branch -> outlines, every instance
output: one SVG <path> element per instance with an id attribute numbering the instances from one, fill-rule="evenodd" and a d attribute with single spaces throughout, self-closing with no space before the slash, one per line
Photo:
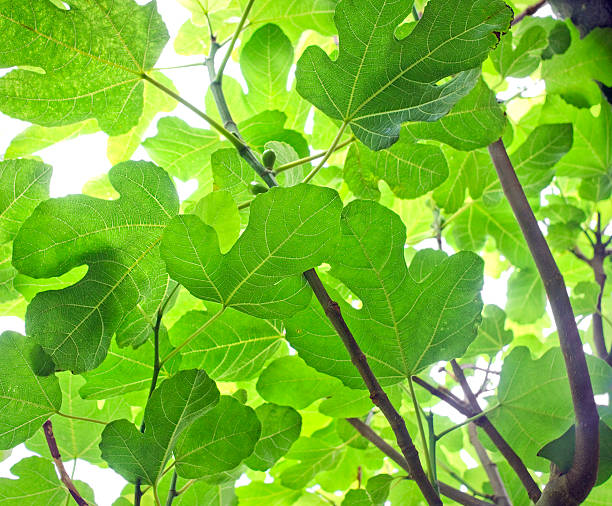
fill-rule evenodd
<path id="1" fill-rule="evenodd" d="M 63 464 L 54 435 L 51 421 L 47 420 L 43 425 L 44 434 L 52 457 L 54 461 L 56 468 L 60 475 L 60 479 L 67 489 L 75 501 L 80 506 L 88 506 L 88 503 L 79 493 L 67 472 Z"/>
<path id="2" fill-rule="evenodd" d="M 485 415 L 474 421 L 489 437 L 493 443 L 509 464 L 519 478 L 530 498 L 533 502 L 537 502 L 541 495 L 539 487 L 518 455 L 514 451 L 488 419 Z M 459 399 L 446 389 L 442 387 L 436 387 L 413 375 L 413 381 L 453 407 L 460 413 L 469 418 L 476 416 L 478 413 L 474 412 L 471 407 L 463 401 Z"/>
<path id="3" fill-rule="evenodd" d="M 401 454 L 392 447 L 364 422 L 356 418 L 347 418 L 347 420 L 363 437 L 369 441 L 403 469 L 408 472 L 409 476 L 412 477 L 409 465 Z M 441 493 L 447 497 L 461 504 L 468 506 L 493 506 L 492 503 L 480 500 L 448 485 L 441 482 L 439 484 Z"/>
<path id="4" fill-rule="evenodd" d="M 495 493 L 495 504 L 502 506 L 511 506 L 511 502 L 498 470 L 496 464 L 492 462 L 487 453 L 486 450 L 478 438 L 478 435 L 476 425 L 470 423 L 468 426 L 468 433 L 471 444 L 475 449 L 481 463 L 488 477 L 490 483 Z"/>
<path id="5" fill-rule="evenodd" d="M 547 3 L 547 0 L 541 0 L 536 3 L 528 7 L 522 12 L 515 17 L 511 23 L 511 27 L 515 25 L 521 21 L 526 17 L 534 14 L 543 6 Z"/>
<path id="6" fill-rule="evenodd" d="M 174 471 L 171 481 L 170 487 L 167 498 L 166 502 L 166 506 L 171 506 L 174 500 L 174 498 L 178 496 L 179 494 L 176 489 L 177 480 L 178 476 L 176 471 Z"/>
<path id="7" fill-rule="evenodd" d="M 489 146 L 489 152 L 495 167 L 505 195 L 513 210 L 544 284 L 551 307 L 558 332 L 561 349 L 564 357 L 574 409 L 576 428 L 576 439 L 574 459 L 570 470 L 560 477 L 551 479 L 546 488 L 540 504 L 559 504 L 560 495 L 567 505 L 578 504 L 586 498 L 596 481 L 599 450 L 599 418 L 595 402 L 589 373 L 579 333 L 563 277 L 544 238 L 511 163 L 502 140 L 500 139 Z"/>
<path id="8" fill-rule="evenodd" d="M 393 406 L 371 369 L 363 352 L 358 345 L 342 316 L 339 305 L 334 301 L 330 297 L 314 269 L 304 272 L 304 276 L 310 285 L 328 317 L 349 353 L 352 362 L 358 370 L 368 388 L 372 402 L 378 407 L 387 419 L 396 437 L 399 446 L 405 457 L 411 473 L 428 503 L 437 506 L 443 505 L 433 485 L 429 480 L 422 467 L 417 450 L 409 434 L 404 421 L 400 414 Z M 237 139 L 241 139 L 240 134 L 227 105 L 221 84 L 222 77 L 215 71 L 214 56 L 219 47 L 213 37 L 211 41 L 211 51 L 207 61 L 207 65 L 209 72 L 211 91 L 221 118 L 226 128 L 234 134 Z M 239 153 L 263 179 L 269 187 L 279 186 L 272 171 L 266 170 L 248 145 L 242 144 L 238 149 Z M 320 164 L 322 165 L 334 149 L 328 151 Z M 339 132 L 338 141 L 342 132 Z"/>

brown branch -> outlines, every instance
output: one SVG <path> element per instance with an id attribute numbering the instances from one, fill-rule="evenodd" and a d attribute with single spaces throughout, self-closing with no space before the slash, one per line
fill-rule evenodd
<path id="1" fill-rule="evenodd" d="M 397 441 L 410 469 L 410 473 L 429 504 L 437 506 L 443 506 L 440 497 L 424 471 L 419 458 L 418 452 L 405 425 L 405 421 L 394 407 L 375 376 L 369 365 L 366 357 L 360 348 L 342 316 L 339 305 L 332 300 L 314 269 L 311 269 L 303 273 L 330 321 L 341 339 L 370 393 L 371 400 L 381 411 L 388 421 L 396 437 Z M 211 41 L 211 52 L 207 60 L 207 64 L 211 85 L 211 91 L 221 118 L 226 128 L 240 139 L 240 133 L 227 105 L 221 84 L 222 75 L 219 75 L 215 69 L 214 58 L 218 45 L 213 37 Z M 263 179 L 269 187 L 279 186 L 273 173 L 264 167 L 247 144 L 239 149 L 239 153 Z"/>
<path id="2" fill-rule="evenodd" d="M 540 229 L 511 163 L 502 140 L 500 139 L 489 146 L 489 152 L 495 167 L 505 195 L 510 204 L 524 236 L 545 287 L 553 314 L 566 367 L 574 409 L 576 428 L 576 439 L 574 459 L 570 469 L 566 474 L 550 480 L 539 504 L 579 504 L 587 497 L 595 482 L 597 475 L 599 448 L 599 418 L 595 402 L 589 373 L 580 337 L 564 280 Z"/>
<path id="3" fill-rule="evenodd" d="M 487 416 L 483 416 L 474 421 L 489 437 L 493 443 L 506 460 L 520 480 L 527 492 L 531 500 L 535 503 L 540 498 L 541 492 L 538 485 L 533 479 L 531 475 L 519 456 L 514 451 L 488 419 Z M 459 399 L 446 389 L 442 387 L 436 387 L 413 375 L 413 381 L 426 389 L 431 393 L 455 408 L 460 413 L 469 418 L 473 417 L 479 414 L 472 409 L 467 403 Z"/>
<path id="4" fill-rule="evenodd" d="M 403 469 L 412 477 L 410 468 L 403 456 L 392 447 L 364 422 L 356 418 L 348 418 L 347 420 L 363 437 L 369 441 Z M 439 483 L 440 491 L 445 496 L 461 504 L 468 506 L 493 506 L 492 503 L 480 500 L 453 487 L 440 481 Z"/>
<path id="5" fill-rule="evenodd" d="M 523 11 L 516 16 L 511 23 L 511 27 L 515 25 L 521 21 L 526 17 L 534 14 L 543 6 L 547 3 L 547 0 L 542 0 L 528 7 Z"/>
<path id="6" fill-rule="evenodd" d="M 54 435 L 51 421 L 47 420 L 43 425 L 44 434 L 52 457 L 54 461 L 56 468 L 60 475 L 60 479 L 67 489 L 75 501 L 80 506 L 88 506 L 88 503 L 79 493 L 67 472 L 61 459 L 61 457 Z"/>
<path id="7" fill-rule="evenodd" d="M 475 450 L 482 465 L 488 477 L 490 483 L 495 493 L 494 503 L 501 506 L 511 506 L 511 502 L 504 484 L 499 472 L 496 464 L 492 462 L 485 449 L 478 437 L 477 429 L 475 424 L 471 423 L 468 426 L 468 433 L 470 441 Z"/>

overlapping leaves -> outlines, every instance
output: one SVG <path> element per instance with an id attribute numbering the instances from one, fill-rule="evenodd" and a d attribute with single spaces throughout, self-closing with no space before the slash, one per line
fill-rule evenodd
<path id="1" fill-rule="evenodd" d="M 26 330 L 50 355 L 58 368 L 79 372 L 91 369 L 99 365 L 106 355 L 112 336 L 119 327 L 135 320 L 147 327 L 166 292 L 168 281 L 158 250 L 162 232 L 168 222 L 178 211 L 178 200 L 174 186 L 166 173 L 154 164 L 142 162 L 125 162 L 114 167 L 109 173 L 110 181 L 121 195 L 117 201 L 106 201 L 82 195 L 75 195 L 43 202 L 22 226 L 14 244 L 13 263 L 20 272 L 33 277 L 48 277 L 60 275 L 75 267 L 85 264 L 89 266 L 88 274 L 76 284 L 58 291 L 48 291 L 37 294 L 28 307 Z M 143 310 L 150 316 L 143 322 Z"/>
<path id="2" fill-rule="evenodd" d="M 298 61 L 296 75 L 298 92 L 326 114 L 349 124 L 357 137 L 370 148 L 376 150 L 388 147 L 397 140 L 402 122 L 409 121 L 434 121 L 445 115 L 457 101 L 471 90 L 479 72 L 469 70 L 478 66 L 487 56 L 488 52 L 498 42 L 494 32 L 506 31 L 512 13 L 503 2 L 479 0 L 435 0 L 428 2 L 421 20 L 406 38 L 398 41 L 393 33 L 396 28 L 410 13 L 411 3 L 390 0 L 360 1 L 344 0 L 337 5 L 334 19 L 339 32 L 339 56 L 333 62 L 321 48 L 310 46 Z M 438 81 L 459 72 L 460 74 L 443 85 L 435 85 Z"/>

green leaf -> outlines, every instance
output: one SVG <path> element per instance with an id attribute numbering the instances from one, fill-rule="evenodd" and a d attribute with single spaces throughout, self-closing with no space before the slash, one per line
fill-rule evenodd
<path id="1" fill-rule="evenodd" d="M 210 155 L 218 148 L 219 140 L 219 135 L 210 130 L 193 128 L 183 120 L 177 117 L 164 117 L 159 120 L 157 124 L 158 131 L 156 136 L 148 138 L 142 144 L 153 161 L 164 168 L 170 175 L 175 176 L 184 181 L 197 177 L 200 187 L 210 191 L 211 178 L 210 171 Z"/>
<path id="2" fill-rule="evenodd" d="M 356 1 L 342 0 L 336 7 L 335 21 L 339 36 L 339 56 L 333 62 L 321 48 L 314 46 L 308 47 L 298 62 L 296 71 L 297 89 L 301 95 L 329 116 L 349 124 L 357 137 L 370 148 L 376 150 L 388 147 L 398 139 L 401 123 L 408 121 L 434 121 L 445 115 L 460 98 L 468 93 L 475 83 L 479 71 L 462 73 L 445 84 L 435 85 L 441 79 L 479 66 L 497 41 L 494 32 L 507 31 L 511 16 L 511 10 L 501 1 L 467 0 L 435 0 L 428 2 L 422 17 L 408 37 L 398 41 L 394 35 L 395 28 L 411 13 L 411 2 L 396 3 L 388 0 Z"/>
<path id="3" fill-rule="evenodd" d="M 542 63 L 542 77 L 546 83 L 546 89 L 549 94 L 559 94 L 568 102 L 578 107 L 589 107 L 600 102 L 600 89 L 595 80 L 599 81 L 608 86 L 612 86 L 612 28 L 596 28 L 590 31 L 585 37 L 581 39 L 577 29 L 570 25 L 570 30 L 572 42 L 569 48 L 564 54 L 556 55 Z"/>
<path id="4" fill-rule="evenodd" d="M 570 299 L 573 311 L 575 315 L 587 315 L 597 312 L 597 306 L 600 290 L 599 285 L 594 282 L 584 281 L 577 284 L 572 291 L 572 295 Z"/>
<path id="5" fill-rule="evenodd" d="M 599 114 L 595 117 L 590 110 L 576 108 L 568 104 L 558 97 L 549 96 L 542 111 L 542 122 L 555 122 L 560 120 L 573 122 L 574 140 L 571 150 L 557 163 L 557 173 L 561 176 L 584 178 L 583 185 L 587 185 L 592 190 L 585 193 L 581 190 L 581 197 L 593 200 L 604 200 L 610 196 L 612 183 L 612 137 L 609 133 L 612 129 L 612 107 L 604 97 L 601 101 Z"/>
<path id="6" fill-rule="evenodd" d="M 25 222 L 14 242 L 13 263 L 20 272 L 35 278 L 58 276 L 77 266 L 88 264 L 88 274 L 75 285 L 58 291 L 38 293 L 27 308 L 26 330 L 52 357 L 58 368 L 80 372 L 95 368 L 105 358 L 112 336 L 122 323 L 142 316 L 138 303 L 146 302 L 145 310 L 155 308 L 147 314 L 151 320 L 165 293 L 168 282 L 158 248 L 164 226 L 178 210 L 178 198 L 171 180 L 163 170 L 148 162 L 124 162 L 112 168 L 109 175 L 112 184 L 122 196 L 116 201 L 106 201 L 82 195 L 75 195 L 43 202 Z"/>
<path id="7" fill-rule="evenodd" d="M 290 506 L 294 504 L 297 499 L 301 496 L 301 491 L 287 488 L 276 482 L 268 483 L 254 481 L 244 487 L 239 487 L 236 491 L 239 500 L 239 504 L 245 506 L 259 506 L 263 503 L 278 506 Z"/>
<path id="8" fill-rule="evenodd" d="M 49 187 L 52 170 L 50 166 L 35 160 L 20 159 L 18 160 L 7 160 L 0 162 L 0 244 L 8 242 L 14 239 L 22 224 L 40 202 L 49 198 Z"/>
<path id="9" fill-rule="evenodd" d="M 137 124 L 124 134 L 110 137 L 108 141 L 107 152 L 107 156 L 110 162 L 114 165 L 123 161 L 129 160 L 141 143 L 142 138 L 155 117 L 160 112 L 170 112 L 176 107 L 177 102 L 158 88 L 147 81 L 145 81 L 143 93 L 143 111 L 139 119 Z M 159 72 L 154 72 L 153 76 L 157 81 L 176 92 L 176 90 L 170 80 Z"/>
<path id="10" fill-rule="evenodd" d="M 527 347 L 517 347 L 505 358 L 498 388 L 498 400 L 501 406 L 490 414 L 491 421 L 510 445 L 529 467 L 543 468 L 542 461 L 536 455 L 537 451 L 549 442 L 561 436 L 573 423 L 574 417 L 568 379 L 562 354 L 559 348 L 551 348 L 539 360 L 532 360 Z M 612 387 L 612 370 L 604 361 L 588 354 L 586 357 L 595 395 L 609 392 Z M 542 371 L 546 371 L 546 381 L 542 381 Z"/>
<path id="11" fill-rule="evenodd" d="M 198 201 L 194 209 L 194 214 L 198 216 L 204 223 L 212 227 L 216 231 L 219 241 L 220 250 L 223 254 L 229 251 L 240 235 L 240 217 L 238 209 L 231 195 L 228 191 L 217 191 L 209 194 Z"/>
<path id="12" fill-rule="evenodd" d="M 538 272 L 535 268 L 530 268 L 526 269 L 520 269 L 513 272 L 508 281 L 508 300 L 506 306 L 506 312 L 509 318 L 515 322 L 523 324 L 532 323 L 544 315 L 547 301 L 545 289 Z"/>
<path id="13" fill-rule="evenodd" d="M 542 51 L 548 44 L 547 31 L 542 27 L 537 25 L 531 27 L 523 33 L 513 49 L 513 35 L 511 31 L 502 37 L 499 45 L 491 54 L 491 59 L 495 68 L 503 80 L 510 76 L 518 78 L 527 76 L 537 69 L 540 62 L 540 55 Z"/>
<path id="14" fill-rule="evenodd" d="M 98 445 L 104 425 L 76 419 L 58 416 L 54 416 L 52 420 L 55 439 L 62 458 L 66 461 L 79 458 L 98 465 L 103 464 Z M 82 399 L 79 394 L 79 389 L 86 383 L 82 377 L 66 372 L 62 372 L 57 375 L 63 395 L 62 400 L 62 412 L 68 415 L 87 418 L 107 422 L 121 418 L 131 418 L 131 407 L 124 399 L 118 398 L 105 402 L 100 407 L 96 401 Z M 26 444 L 27 448 L 45 456 L 49 450 L 45 436 L 42 431 L 38 431 Z"/>
<path id="15" fill-rule="evenodd" d="M 5 158 L 16 158 L 30 155 L 63 140 L 69 140 L 79 136 L 93 133 L 99 130 L 96 120 L 91 119 L 85 121 L 64 126 L 58 127 L 44 127 L 36 125 L 30 126 L 13 138 L 5 154 Z"/>
<path id="16" fill-rule="evenodd" d="M 506 313 L 500 308 L 494 305 L 486 305 L 483 310 L 483 318 L 478 330 L 477 337 L 470 345 L 464 357 L 468 357 L 478 355 L 487 355 L 493 358 L 503 347 L 511 342 L 513 338 L 513 331 L 505 328 Z"/>
<path id="17" fill-rule="evenodd" d="M 418 251 L 408 268 L 404 258 L 405 228 L 399 217 L 388 209 L 371 201 L 353 201 L 343 210 L 341 241 L 330 261 L 332 275 L 344 283 L 361 301 L 364 309 L 358 310 L 340 301 L 343 315 L 381 384 L 390 385 L 419 372 L 432 363 L 463 354 L 475 337 L 482 307 L 479 294 L 482 284 L 483 261 L 472 253 L 464 252 L 448 257 L 444 253 L 431 250 Z M 287 322 L 287 338 L 307 363 L 320 371 L 338 377 L 349 387 L 363 388 L 362 380 L 351 363 L 347 352 L 318 305 L 312 303 L 308 310 L 298 314 Z"/>
<path id="18" fill-rule="evenodd" d="M 241 205 L 252 200 L 254 195 L 250 192 L 251 181 L 264 183 L 243 158 L 242 159 L 234 148 L 227 148 L 215 151 L 211 157 L 211 161 L 214 186 L 222 190 L 229 192 L 237 205 Z"/>
<path id="19" fill-rule="evenodd" d="M 337 242 L 341 202 L 336 192 L 330 189 L 301 184 L 290 188 L 274 188 L 256 197 L 252 203 L 249 224 L 239 239 L 227 254 L 221 255 L 215 231 L 192 215 L 178 216 L 166 229 L 162 243 L 162 253 L 171 276 L 198 298 L 221 303 L 225 307 L 231 307 L 255 316 L 272 319 L 293 314 L 306 306 L 312 295 L 300 273 L 318 265 L 329 257 Z M 299 204 L 299 210 L 292 211 Z"/>
<path id="20" fill-rule="evenodd" d="M 0 302 L 12 301 L 18 298 L 20 294 L 16 289 L 14 285 L 14 281 L 17 275 L 17 270 L 11 265 L 12 251 L 12 244 L 5 244 L 0 246 Z"/>
<path id="21" fill-rule="evenodd" d="M 299 437 L 302 423 L 302 419 L 299 413 L 291 407 L 281 406 L 274 404 L 263 404 L 255 410 L 262 427 L 260 438 L 256 445 L 253 454 L 244 463 L 253 470 L 264 471 L 272 467 L 281 457 L 285 455 L 291 446 Z"/>
<path id="22" fill-rule="evenodd" d="M 170 340 L 176 347 L 189 340 L 189 343 L 181 351 L 183 368 L 200 368 L 206 370 L 213 379 L 220 381 L 238 381 L 251 379 L 262 369 L 265 363 L 279 348 L 283 335 L 278 323 L 257 318 L 229 309 L 209 325 L 208 321 L 219 311 L 215 304 L 209 304 L 208 311 L 189 311 L 170 329 Z"/>
<path id="23" fill-rule="evenodd" d="M 409 123 L 404 128 L 416 139 L 433 139 L 447 144 L 458 150 L 470 151 L 479 148 L 484 147 L 498 139 L 503 133 L 506 122 L 504 113 L 498 104 L 494 93 L 486 84 L 481 77 L 474 88 L 464 97 L 456 103 L 450 112 L 437 121 L 431 122 Z M 502 38 L 502 44 L 505 37 Z"/>
<path id="24" fill-rule="evenodd" d="M 340 385 L 337 379 L 318 372 L 307 364 L 299 357 L 294 355 L 279 358 L 273 361 L 261 374 L 257 383 L 257 390 L 261 397 L 270 402 L 299 409 L 306 408 L 316 400 L 332 394 Z"/>
<path id="25" fill-rule="evenodd" d="M 323 35 L 331 35 L 335 33 L 333 22 L 333 17 L 335 4 L 335 0 L 301 0 L 297 2 L 278 2 L 274 0 L 263 0 L 254 4 L 249 16 L 250 23 L 255 26 L 267 23 L 275 23 L 283 27 L 286 34 L 295 42 L 305 30 L 315 30 Z M 239 0 L 242 11 L 248 0 Z"/>
<path id="26" fill-rule="evenodd" d="M 397 197 L 404 199 L 411 199 L 421 196 L 440 185 L 448 177 L 448 169 L 446 160 L 440 148 L 430 145 L 416 144 L 411 141 L 408 135 L 403 135 L 392 147 L 376 152 L 372 151 L 366 147 L 355 144 L 351 145 L 344 164 L 344 178 L 352 192 L 359 197 L 371 198 L 378 200 L 380 193 L 378 189 L 378 180 L 382 178 L 386 182 Z"/>
<path id="27" fill-rule="evenodd" d="M 562 436 L 543 447 L 538 453 L 538 455 L 547 459 L 554 463 L 562 473 L 568 472 L 572 465 L 575 451 L 575 425 L 572 425 Z M 599 426 L 599 462 L 597 480 L 595 486 L 601 485 L 607 481 L 612 474 L 612 429 L 600 419 Z"/>
<path id="28" fill-rule="evenodd" d="M 32 456 L 17 462 L 11 469 L 11 473 L 16 475 L 19 479 L 0 478 L 0 505 L 5 506 L 23 506 L 27 504 L 43 504 L 47 506 L 63 506 L 73 500 L 68 490 L 58 477 L 53 462 L 36 456 Z M 79 481 L 74 481 L 75 486 L 82 496 L 93 504 L 93 492 L 87 484 Z"/>
<path id="29" fill-rule="evenodd" d="M 49 359 L 42 350 L 29 338 L 12 331 L 7 331 L 0 335 L 0 368 L 4 371 L 0 378 L 0 449 L 9 449 L 14 447 L 33 436 L 51 414 L 59 410 L 62 404 L 62 396 L 58 380 L 54 375 L 50 375 L 42 377 L 36 375 Z"/>
<path id="30" fill-rule="evenodd" d="M 107 425 L 103 431 L 100 446 L 102 457 L 111 467 L 129 481 L 134 483 L 139 479 L 148 484 L 156 484 L 182 433 L 199 418 L 214 409 L 219 401 L 219 392 L 215 384 L 203 370 L 189 370 L 180 372 L 162 383 L 153 393 L 147 403 L 144 416 L 144 435 L 129 421 L 125 419 L 117 420 Z"/>
<path id="31" fill-rule="evenodd" d="M 254 410 L 230 396 L 221 396 L 218 405 L 205 415 L 194 422 L 184 433 L 178 441 L 175 452 L 176 469 L 179 476 L 186 478 L 202 478 L 233 469 L 252 453 L 261 433 L 261 424 Z"/>
<path id="32" fill-rule="evenodd" d="M 137 123 L 143 109 L 143 88 L 142 75 L 153 67 L 168 39 L 168 33 L 154 2 L 141 6 L 132 0 L 121 0 L 101 3 L 88 0 L 70 0 L 71 9 L 63 10 L 46 1 L 28 5 L 18 0 L 7 0 L 0 5 L 0 28 L 7 42 L 0 53 L 0 66 L 4 68 L 18 66 L 23 67 L 12 71 L 0 80 L 1 111 L 11 116 L 45 126 L 61 126 L 93 118 L 97 119 L 101 129 L 112 136 L 124 133 Z M 43 73 L 34 71 L 23 66 L 42 69 Z"/>

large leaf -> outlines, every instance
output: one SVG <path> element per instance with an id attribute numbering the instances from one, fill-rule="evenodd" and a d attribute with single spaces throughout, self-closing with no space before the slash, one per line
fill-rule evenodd
<path id="1" fill-rule="evenodd" d="M 517 347 L 505 358 L 498 390 L 498 400 L 501 406 L 490 414 L 492 422 L 506 440 L 528 466 L 542 467 L 544 461 L 536 456 L 539 449 L 549 442 L 561 436 L 574 422 L 574 414 L 565 365 L 560 348 L 549 349 L 539 360 L 532 360 L 528 347 Z M 612 369 L 604 361 L 593 356 L 586 355 L 595 395 L 609 392 L 612 387 Z M 547 372 L 544 379 L 542 371 Z"/>
<path id="2" fill-rule="evenodd" d="M 0 3 L 0 29 L 4 35 L 5 43 L 0 54 L 0 67 L 29 67 L 15 69 L 0 80 L 0 111 L 15 117 L 45 126 L 65 125 L 93 118 L 97 119 L 101 129 L 112 135 L 124 133 L 137 123 L 143 108 L 143 74 L 153 67 L 168 39 L 168 33 L 153 1 L 140 7 L 134 0 L 69 0 L 70 9 L 62 9 L 48 1 L 25 3 L 19 0 L 8 0 Z"/>
<path id="3" fill-rule="evenodd" d="M 102 456 L 111 467 L 129 481 L 134 483 L 138 480 L 154 485 L 160 477 L 165 465 L 168 461 L 181 434 L 196 420 L 214 408 L 219 400 L 219 392 L 215 384 L 203 370 L 189 370 L 180 372 L 162 383 L 153 393 L 147 403 L 144 416 L 145 433 L 141 433 L 131 422 L 125 419 L 113 421 L 105 427 L 100 444 Z"/>
<path id="4" fill-rule="evenodd" d="M 32 456 L 17 462 L 11 469 L 11 473 L 16 475 L 19 479 L 0 478 L 0 505 L 5 506 L 21 506 L 30 505 L 63 506 L 73 500 L 68 490 L 57 476 L 56 471 L 52 462 L 36 456 Z M 87 484 L 79 481 L 74 481 L 75 486 L 84 499 L 93 502 L 93 492 Z"/>
<path id="5" fill-rule="evenodd" d="M 354 201 L 342 211 L 342 234 L 340 244 L 330 262 L 333 276 L 342 281 L 361 301 L 363 307 L 360 311 L 341 301 L 343 315 L 381 384 L 393 384 L 420 371 L 429 364 L 463 354 L 476 335 L 482 306 L 479 294 L 482 284 L 483 261 L 474 254 L 464 251 L 448 258 L 444 253 L 431 250 L 419 251 L 408 268 L 404 258 L 405 228 L 399 217 L 385 207 L 370 201 Z M 298 314 L 287 323 L 287 337 L 291 344 L 310 365 L 321 371 L 339 377 L 348 387 L 363 388 L 362 380 L 351 363 L 350 358 L 321 309 L 312 303 L 308 310 Z"/>
<path id="6" fill-rule="evenodd" d="M 266 403 L 256 408 L 256 414 L 261 423 L 262 427 L 260 439 L 255 446 L 254 452 L 245 462 L 251 469 L 264 471 L 273 466 L 276 461 L 286 454 L 290 447 L 300 435 L 302 419 L 299 413 L 291 407 L 282 406 Z"/>
<path id="7" fill-rule="evenodd" d="M 569 48 L 564 54 L 556 55 L 543 63 L 542 72 L 542 77 L 546 82 L 546 89 L 551 94 L 559 94 L 570 103 L 579 107 L 589 107 L 598 103 L 600 99 L 600 90 L 595 80 L 602 82 L 607 86 L 612 86 L 612 28 L 595 28 L 585 37 L 581 39 L 577 29 L 571 25 L 570 29 L 572 42 Z"/>
<path id="8" fill-rule="evenodd" d="M 3 373 L 0 377 L 0 449 L 9 449 L 14 447 L 31 437 L 42 425 L 49 416 L 60 409 L 62 402 L 62 396 L 58 380 L 54 375 L 42 377 L 37 376 L 37 372 L 43 372 L 38 368 L 48 359 L 39 347 L 29 338 L 12 331 L 8 331 L 0 335 L 0 363 Z"/>
<path id="9" fill-rule="evenodd" d="M 398 197 L 404 199 L 411 199 L 421 196 L 440 185 L 448 177 L 448 169 L 445 157 L 439 147 L 429 145 L 412 143 L 409 134 L 403 134 L 399 141 L 389 148 L 377 152 L 373 152 L 363 145 L 353 144 L 350 148 L 344 164 L 344 178 L 352 192 L 359 197 L 378 199 L 380 195 L 378 188 L 378 179 L 384 180 Z"/>
<path id="10" fill-rule="evenodd" d="M 261 424 L 256 415 L 254 410 L 242 404 L 234 398 L 229 396 L 222 396 L 215 408 L 192 424 L 185 432 L 179 440 L 175 452 L 177 474 L 185 478 L 197 478 L 210 476 L 225 471 L 231 470 L 252 453 L 261 433 Z"/>
<path id="11" fill-rule="evenodd" d="M 207 371 L 212 378 L 219 381 L 238 381 L 250 379 L 262 369 L 264 364 L 277 350 L 281 342 L 283 334 L 279 324 L 272 321 L 255 318 L 246 314 L 230 309 L 212 323 L 207 323 L 218 310 L 214 304 L 209 304 L 208 311 L 189 311 L 170 330 L 170 338 L 173 345 L 178 346 L 184 342 L 189 342 L 181 351 L 183 368 L 200 368 Z"/>
<path id="12" fill-rule="evenodd" d="M 288 188 L 274 188 L 256 198 L 252 203 L 249 224 L 237 242 L 226 255 L 220 253 L 216 232 L 194 215 L 182 215 L 173 220 L 165 231 L 162 243 L 162 253 L 170 275 L 198 298 L 223 304 L 255 316 L 273 319 L 293 314 L 307 305 L 311 295 L 301 275 L 303 271 L 318 265 L 329 257 L 337 242 L 341 203 L 337 193 L 330 189 L 301 184 Z"/>
<path id="13" fill-rule="evenodd" d="M 447 144 L 456 149 L 469 151 L 486 146 L 496 140 L 502 135 L 506 122 L 505 115 L 498 103 L 494 93 L 485 83 L 483 79 L 479 79 L 475 87 L 464 97 L 456 103 L 449 113 L 436 122 L 429 122 L 411 123 L 404 127 L 415 139 L 433 139 Z"/>
<path id="14" fill-rule="evenodd" d="M 411 2 L 400 2 L 388 0 L 343 0 L 337 5 L 334 19 L 339 32 L 339 55 L 333 62 L 320 47 L 310 46 L 298 61 L 296 75 L 298 92 L 327 115 L 350 124 L 355 135 L 371 149 L 381 149 L 390 146 L 398 139 L 401 123 L 408 121 L 435 121 L 448 112 L 455 103 L 473 87 L 478 75 L 477 71 L 463 73 L 443 85 L 435 85 L 438 81 L 459 72 L 477 67 L 487 56 L 488 52 L 497 42 L 496 32 L 505 31 L 509 25 L 512 11 L 500 0 L 433 0 L 428 3 L 421 19 L 409 35 L 400 41 L 395 37 L 394 30 L 411 13 Z"/>
<path id="15" fill-rule="evenodd" d="M 178 211 L 178 197 L 169 176 L 157 166 L 146 162 L 124 162 L 112 168 L 109 174 L 110 180 L 122 197 L 116 201 L 106 201 L 82 195 L 75 195 L 43 202 L 25 222 L 14 242 L 13 263 L 20 272 L 35 278 L 57 276 L 86 263 L 89 267 L 87 275 L 75 285 L 58 291 L 48 291 L 37 294 L 28 307 L 26 330 L 52 357 L 58 368 L 79 372 L 95 368 L 105 357 L 113 334 L 125 320 L 140 318 L 144 306 L 151 320 L 166 292 L 167 278 L 158 250 L 162 232 L 166 224 Z"/>

